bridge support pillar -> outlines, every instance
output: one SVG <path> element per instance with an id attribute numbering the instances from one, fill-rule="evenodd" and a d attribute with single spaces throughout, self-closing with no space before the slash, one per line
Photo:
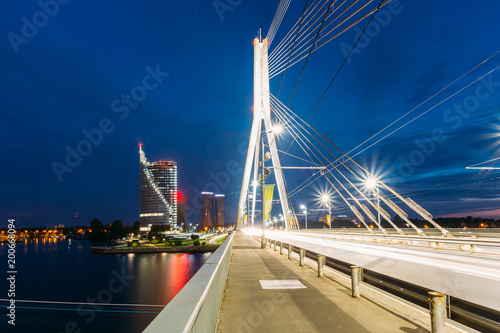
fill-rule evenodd
<path id="1" fill-rule="evenodd" d="M 299 254 L 299 266 L 304 266 L 304 260 L 306 252 L 306 250 L 304 249 L 300 249 Z"/>
<path id="2" fill-rule="evenodd" d="M 245 202 L 247 197 L 250 193 L 249 188 L 252 171 L 254 172 L 252 183 L 257 182 L 256 174 L 258 167 L 258 156 L 260 149 L 259 141 L 266 135 L 274 169 L 273 172 L 279 197 L 286 230 L 294 230 L 298 229 L 298 223 L 289 200 L 275 138 L 276 133 L 273 133 L 273 125 L 271 122 L 271 115 L 269 79 L 269 63 L 268 52 L 269 44 L 267 39 L 256 38 L 254 41 L 254 106 L 252 126 L 245 165 L 239 202 L 236 225 L 238 229 L 242 227 L 245 210 Z M 252 224 L 254 219 L 256 196 L 256 187 L 254 186 L 252 192 Z M 263 124 L 266 132 L 262 132 L 262 124 Z M 261 152 L 263 157 L 265 152 Z M 249 211 L 248 206 L 246 211 Z"/>
<path id="3" fill-rule="evenodd" d="M 283 253 L 283 242 L 280 242 L 280 250 L 279 254 L 282 255 Z"/>
<path id="4" fill-rule="evenodd" d="M 324 273 L 325 256 L 323 255 L 318 255 L 317 259 L 318 267 L 318 277 L 323 277 Z"/>
<path id="5" fill-rule="evenodd" d="M 274 241 L 274 251 L 277 251 L 277 241 Z"/>
<path id="6" fill-rule="evenodd" d="M 429 296 L 430 311 L 431 323 L 431 333 L 445 333 L 446 306 L 446 295 L 442 293 L 438 292 L 428 292 Z"/>
<path id="7" fill-rule="evenodd" d="M 292 259 L 293 247 L 292 245 L 288 245 L 288 259 Z"/>
<path id="8" fill-rule="evenodd" d="M 360 297 L 359 284 L 361 277 L 361 267 L 357 266 L 351 266 L 351 277 L 352 293 L 352 297 L 354 298 L 358 298 Z"/>

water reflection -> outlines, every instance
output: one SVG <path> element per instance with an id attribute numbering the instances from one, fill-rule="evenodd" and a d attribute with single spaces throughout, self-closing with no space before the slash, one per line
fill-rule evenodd
<path id="1" fill-rule="evenodd" d="M 69 302 L 85 302 L 96 301 L 100 294 L 109 298 L 110 280 L 115 279 L 114 286 L 118 290 L 117 275 L 125 282 L 119 292 L 111 293 L 112 298 L 111 303 L 118 304 L 167 304 L 203 264 L 211 253 L 187 254 L 123 254 L 103 255 L 90 253 L 90 242 L 73 240 L 70 245 L 67 240 L 44 239 L 40 238 L 17 244 L 17 254 L 18 274 L 16 299 L 21 300 L 43 300 Z M 74 321 L 83 332 L 113 332 L 117 331 L 125 333 L 142 331 L 156 315 L 155 313 L 138 313 L 137 311 L 148 312 L 143 308 L 128 309 L 134 313 L 108 312 L 95 311 L 93 321 L 87 322 L 90 316 L 77 311 L 78 305 L 59 305 L 68 311 L 42 310 L 34 310 L 34 303 L 26 303 L 27 309 L 18 309 L 16 327 L 19 331 L 64 332 L 67 321 Z M 8 247 L 5 242 L 0 248 L 1 257 L 6 257 Z M 0 281 L 0 288 L 6 291 L 6 282 Z M 161 307 L 152 309 L 148 308 L 149 312 L 161 311 Z M 120 306 L 110 310 L 124 310 Z M 48 307 L 43 304 L 38 307 Z"/>

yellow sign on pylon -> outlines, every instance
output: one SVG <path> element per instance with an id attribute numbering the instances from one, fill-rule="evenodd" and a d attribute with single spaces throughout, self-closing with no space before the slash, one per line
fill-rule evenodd
<path id="1" fill-rule="evenodd" d="M 271 218 L 272 202 L 274 189 L 274 185 L 265 185 L 265 220 L 267 220 Z"/>

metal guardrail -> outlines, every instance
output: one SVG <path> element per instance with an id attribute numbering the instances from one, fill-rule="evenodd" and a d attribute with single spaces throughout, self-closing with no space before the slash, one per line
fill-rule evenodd
<path id="1" fill-rule="evenodd" d="M 266 244 L 270 247 L 280 247 L 280 255 L 284 249 L 288 249 L 288 258 L 292 260 L 292 253 L 298 254 L 299 265 L 304 265 L 304 259 L 307 258 L 314 261 L 322 261 L 318 265 L 318 276 L 322 276 L 323 265 L 327 266 L 336 271 L 352 277 L 354 276 L 354 268 L 357 268 L 356 275 L 359 274 L 359 279 L 353 282 L 353 297 L 359 297 L 359 290 L 355 290 L 357 285 L 360 281 L 386 291 L 420 306 L 425 307 L 426 305 L 432 308 L 430 292 L 426 288 L 360 267 L 322 254 L 299 247 L 290 243 L 275 240 L 271 238 L 266 238 Z M 442 294 L 446 301 L 445 312 L 445 316 L 474 329 L 480 330 L 482 332 L 500 332 L 500 312 L 447 295 Z M 438 319 L 430 317 L 432 321 L 440 321 L 442 319 L 444 324 L 444 318 Z M 442 331 L 433 328 L 432 332 L 442 332 Z"/>
<path id="2" fill-rule="evenodd" d="M 316 233 L 310 232 L 305 235 L 312 237 L 348 241 L 369 242 L 395 244 L 404 244 L 410 246 L 419 246 L 426 245 L 438 249 L 454 249 L 449 245 L 457 247 L 455 249 L 470 252 L 479 252 L 495 254 L 500 254 L 500 239 L 496 238 L 483 239 L 473 238 L 452 238 L 434 237 L 430 236 L 426 237 L 414 236 L 386 235 L 380 234 L 376 235 L 370 234 L 361 235 L 357 234 L 321 233 Z"/>
<path id="3" fill-rule="evenodd" d="M 202 267 L 184 287 L 167 305 L 146 328 L 142 333 L 147 333 L 174 332 L 178 333 L 199 332 L 203 333 L 210 332 L 215 332 L 222 297 L 227 277 L 232 252 L 234 232 L 224 242 L 212 255 L 205 263 Z"/>
<path id="4" fill-rule="evenodd" d="M 446 230 L 453 234 L 465 235 L 484 234 L 500 234 L 500 228 L 446 228 Z M 331 230 L 328 228 L 312 228 L 308 229 L 300 229 L 301 232 L 329 232 L 366 233 L 368 230 L 361 228 L 332 228 Z M 434 234 L 441 234 L 440 230 L 433 228 L 426 228 L 422 229 L 425 233 Z M 402 231 L 407 234 L 416 234 L 416 231 L 410 228 L 401 228 Z M 396 234 L 398 233 L 396 229 L 387 227 L 389 228 L 384 228 L 387 232 Z M 374 233 L 378 231 L 377 229 L 373 229 Z"/>

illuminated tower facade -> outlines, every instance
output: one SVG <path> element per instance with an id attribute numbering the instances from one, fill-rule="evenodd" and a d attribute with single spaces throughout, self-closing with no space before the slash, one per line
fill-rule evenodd
<path id="1" fill-rule="evenodd" d="M 213 193 L 211 192 L 203 192 L 201 193 L 202 197 L 202 228 L 210 228 L 214 226 L 213 223 Z"/>
<path id="2" fill-rule="evenodd" d="M 139 145 L 140 159 L 140 223 L 141 231 L 148 231 L 152 225 L 168 225 L 174 229 L 177 225 L 177 166 L 175 161 L 162 161 L 148 162 L 142 148 L 142 144 Z"/>
<path id="3" fill-rule="evenodd" d="M 225 195 L 223 194 L 216 194 L 215 197 L 215 213 L 216 225 L 219 227 L 223 227 L 225 223 L 225 217 L 224 219 L 225 211 L 225 202 L 224 204 L 225 199 Z"/>
<path id="4" fill-rule="evenodd" d="M 182 196 L 183 195 L 179 192 L 178 191 L 177 198 L 177 223 L 179 227 L 182 226 L 186 232 L 187 228 L 188 230 L 187 223 L 187 198 Z"/>

